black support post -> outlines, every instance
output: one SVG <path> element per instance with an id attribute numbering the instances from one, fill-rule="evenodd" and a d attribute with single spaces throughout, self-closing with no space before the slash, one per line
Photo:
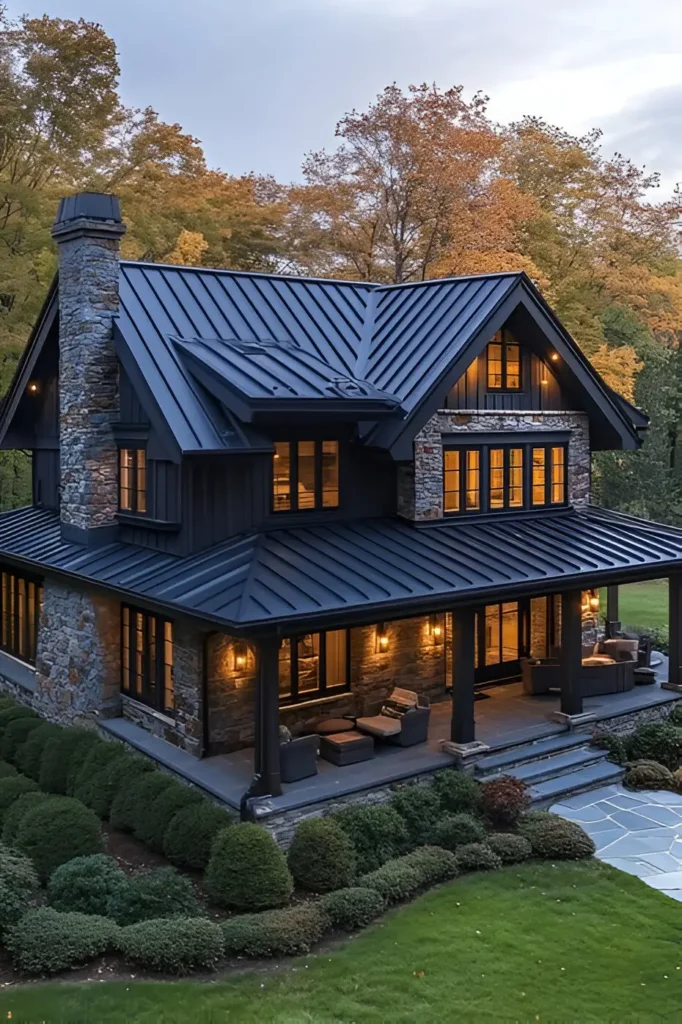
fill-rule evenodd
<path id="1" fill-rule="evenodd" d="M 563 714 L 572 716 L 582 714 L 583 706 L 580 680 L 582 657 L 582 595 L 580 590 L 561 593 L 561 637 L 560 682 L 561 689 L 560 706 Z"/>
<path id="2" fill-rule="evenodd" d="M 461 745 L 475 742 L 474 707 L 475 628 L 475 609 L 465 608 L 452 612 L 452 697 L 451 742 Z"/>
<path id="3" fill-rule="evenodd" d="M 279 690 L 278 683 L 279 661 L 279 640 L 273 636 L 260 641 L 258 645 L 258 669 L 256 691 L 255 720 L 255 750 L 254 755 L 256 775 L 260 777 L 260 793 L 278 797 L 281 793 L 279 737 Z"/>
<path id="4" fill-rule="evenodd" d="M 615 628 L 615 624 L 619 622 L 619 585 L 612 585 L 607 587 L 606 616 L 606 630 L 608 638 L 612 636 Z"/>
<path id="5" fill-rule="evenodd" d="M 682 575 L 675 575 L 669 576 L 669 669 L 668 682 L 671 686 L 682 687 Z"/>

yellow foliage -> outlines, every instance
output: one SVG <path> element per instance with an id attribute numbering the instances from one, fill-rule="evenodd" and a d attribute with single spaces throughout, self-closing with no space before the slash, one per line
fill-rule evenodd
<path id="1" fill-rule="evenodd" d="M 177 239 L 175 246 L 166 256 L 162 258 L 161 262 L 178 265 L 195 266 L 201 265 L 203 254 L 209 247 L 202 233 L 197 231 L 190 231 L 182 229 Z"/>
<path id="2" fill-rule="evenodd" d="M 636 377 L 643 365 L 638 359 L 636 352 L 632 347 L 626 346 L 612 347 L 603 343 L 592 356 L 590 361 L 607 385 L 628 401 L 634 402 Z"/>

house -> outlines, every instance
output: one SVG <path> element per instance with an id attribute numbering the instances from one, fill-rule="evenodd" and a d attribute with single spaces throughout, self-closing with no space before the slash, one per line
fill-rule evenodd
<path id="1" fill-rule="evenodd" d="M 61 722 L 89 717 L 236 806 L 249 785 L 267 813 L 411 776 L 482 753 L 512 704 L 502 680 L 517 688 L 523 664 L 553 655 L 553 697 L 523 695 L 539 726 L 560 730 L 597 718 L 608 705 L 631 711 L 675 699 L 681 681 L 682 531 L 590 506 L 590 455 L 594 450 L 636 450 L 647 418 L 606 386 L 524 273 L 502 273 L 393 286 L 128 262 L 118 256 L 124 227 L 116 197 L 86 193 L 62 199 L 53 230 L 60 266 L 2 407 L 0 445 L 33 455 L 33 505 L 0 515 L 0 680 L 48 717 Z M 621 691 L 591 707 L 583 657 L 595 645 L 599 587 L 609 587 L 609 620 L 617 620 L 618 583 L 670 576 L 671 652 L 667 689 L 609 685 Z M 326 764 L 323 778 L 281 786 L 279 725 L 296 734 L 314 717 L 372 716 L 396 686 L 416 692 L 432 704 L 429 741 L 347 769 Z"/>

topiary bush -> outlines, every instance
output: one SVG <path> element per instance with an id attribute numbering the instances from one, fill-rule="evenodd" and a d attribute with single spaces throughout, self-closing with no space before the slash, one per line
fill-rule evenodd
<path id="1" fill-rule="evenodd" d="M 17 766 L 22 773 L 37 782 L 39 781 L 41 761 L 48 741 L 60 735 L 62 731 L 62 727 L 50 722 L 41 722 L 36 729 L 30 732 L 26 740 L 17 753 L 16 762 Z"/>
<path id="2" fill-rule="evenodd" d="M 24 793 L 15 800 L 5 813 L 2 829 L 2 842 L 9 846 L 14 846 L 19 827 L 29 810 L 51 798 L 49 794 L 36 790 Z"/>
<path id="3" fill-rule="evenodd" d="M 159 852 L 163 852 L 163 843 L 165 831 L 173 817 L 178 811 L 188 806 L 201 802 L 202 798 L 200 793 L 196 789 L 192 789 L 182 783 L 171 780 L 171 784 L 160 793 L 148 809 L 146 814 L 139 822 L 134 834 L 137 839 L 148 844 L 151 848 Z"/>
<path id="4" fill-rule="evenodd" d="M 627 758 L 626 744 L 624 738 L 618 734 L 605 729 L 598 729 L 594 731 L 590 740 L 590 745 L 599 748 L 604 749 L 608 751 L 607 760 L 613 763 L 622 765 L 626 762 Z"/>
<path id="5" fill-rule="evenodd" d="M 399 858 L 387 862 L 375 871 L 360 878 L 360 885 L 377 891 L 387 903 L 396 903 L 410 898 L 421 889 L 455 877 L 458 872 L 455 854 L 438 847 L 425 846 Z"/>
<path id="6" fill-rule="evenodd" d="M 296 956 L 309 953 L 312 946 L 323 937 L 329 920 L 320 907 L 314 904 L 305 904 L 294 907 L 234 917 L 221 924 L 226 955 L 253 957 Z"/>
<path id="7" fill-rule="evenodd" d="M 155 800 L 172 784 L 173 780 L 167 775 L 157 770 L 148 773 L 144 773 L 131 780 L 129 785 L 119 787 L 118 791 L 112 802 L 110 814 L 110 822 L 114 827 L 127 832 L 135 832 L 138 828 Z"/>
<path id="8" fill-rule="evenodd" d="M 357 860 L 354 846 L 351 840 L 338 823 L 330 818 L 312 818 L 303 821 L 297 826 L 292 844 L 287 855 L 289 869 L 296 885 L 311 892 L 322 893 L 350 886 L 355 877 Z"/>
<path id="9" fill-rule="evenodd" d="M 319 906 L 329 919 L 333 927 L 350 932 L 366 926 L 373 920 L 380 916 L 386 908 L 386 902 L 380 892 L 370 888 L 359 886 L 335 890 L 326 894 L 319 900 Z"/>
<path id="10" fill-rule="evenodd" d="M 8 932 L 5 942 L 15 968 L 22 973 L 37 975 L 47 975 L 77 967 L 116 948 L 118 936 L 118 929 L 114 922 L 104 917 L 74 913 L 61 913 L 49 907 L 32 910 L 25 914 L 14 928 Z"/>
<path id="11" fill-rule="evenodd" d="M 190 880 L 169 866 L 138 872 L 128 879 L 126 884 L 111 895 L 107 905 L 107 915 L 115 919 L 122 926 L 156 918 L 193 917 L 200 915 L 201 908 Z"/>
<path id="12" fill-rule="evenodd" d="M 446 769 L 434 775 L 433 788 L 439 799 L 443 810 L 450 813 L 470 812 L 475 813 L 479 811 L 481 798 L 481 788 L 478 782 L 462 770 L 452 769 Z"/>
<path id="13" fill-rule="evenodd" d="M 94 795 L 98 790 L 98 780 L 100 775 L 113 763 L 126 755 L 126 748 L 120 743 L 103 741 L 92 745 L 80 765 L 72 767 L 67 780 L 67 792 L 92 809 Z"/>
<path id="14" fill-rule="evenodd" d="M 0 779 L 0 825 L 4 825 L 5 815 L 14 802 L 24 793 L 38 791 L 38 786 L 34 781 L 19 774 Z"/>
<path id="15" fill-rule="evenodd" d="M 0 845 L 0 936 L 4 935 L 6 930 L 17 923 L 25 913 L 32 908 L 36 900 L 39 888 L 39 879 L 30 859 L 15 851 Z"/>
<path id="16" fill-rule="evenodd" d="M 8 722 L 0 739 L 0 758 L 12 764 L 17 764 L 17 755 L 32 732 L 41 726 L 41 719 L 34 717 L 20 717 Z"/>
<path id="17" fill-rule="evenodd" d="M 17 769 L 12 765 L 4 761 L 0 761 L 0 779 L 15 777 L 17 774 Z"/>
<path id="18" fill-rule="evenodd" d="M 459 848 L 455 854 L 458 870 L 462 872 L 493 870 L 500 868 L 502 864 L 501 858 L 495 853 L 491 847 L 484 843 L 472 843 Z"/>
<path id="19" fill-rule="evenodd" d="M 438 795 L 430 784 L 424 783 L 407 785 L 397 791 L 391 801 L 391 805 L 400 815 L 404 821 L 411 846 L 425 845 L 429 841 L 429 836 L 441 812 L 440 800 Z"/>
<path id="20" fill-rule="evenodd" d="M 586 858 L 593 855 L 595 851 L 595 844 L 589 835 L 577 824 L 545 811 L 527 813 L 519 821 L 518 830 L 531 844 L 533 854 L 538 857 L 548 859 L 565 859 L 576 860 Z"/>
<path id="21" fill-rule="evenodd" d="M 93 730 L 82 727 L 74 726 L 62 729 L 59 735 L 48 740 L 41 759 L 39 782 L 40 788 L 46 792 L 64 795 L 66 791 L 69 772 L 81 764 L 92 745 L 102 742 Z"/>
<path id="22" fill-rule="evenodd" d="M 120 790 L 125 790 L 136 780 L 143 775 L 149 774 L 156 770 L 150 759 L 126 752 L 121 757 L 117 758 L 97 772 L 89 793 L 89 805 L 101 819 L 105 820 L 109 818 L 113 801 Z"/>
<path id="23" fill-rule="evenodd" d="M 432 831 L 431 842 L 435 845 L 454 852 L 460 847 L 469 844 L 482 841 L 485 836 L 485 829 L 483 823 L 471 813 L 463 812 L 456 814 L 447 814 L 437 823 Z"/>
<path id="24" fill-rule="evenodd" d="M 20 823 L 16 836 L 16 846 L 32 859 L 41 881 L 46 882 L 54 870 L 62 864 L 79 856 L 101 852 L 103 845 L 98 819 L 95 814 L 76 799 L 54 796 L 29 810 Z"/>
<path id="25" fill-rule="evenodd" d="M 147 920 L 121 929 L 118 938 L 118 948 L 128 962 L 139 967 L 168 974 L 182 974 L 193 970 L 214 968 L 223 955 L 224 944 L 221 926 L 206 919 L 196 918 L 174 918 Z"/>
<path id="26" fill-rule="evenodd" d="M 627 763 L 623 783 L 625 787 L 634 790 L 677 790 L 678 786 L 674 775 L 669 769 L 655 761 L 641 760 Z"/>
<path id="27" fill-rule="evenodd" d="M 284 906 L 290 900 L 293 890 L 293 880 L 285 857 L 271 834 L 261 827 L 252 823 L 241 823 L 229 827 L 216 836 L 205 875 L 205 888 L 208 895 L 217 905 L 237 910 L 258 910 Z"/>
<path id="28" fill-rule="evenodd" d="M 22 718 L 27 718 L 38 719 L 37 713 L 32 709 L 22 705 L 13 704 L 0 712 L 0 741 L 8 724 L 13 721 Z"/>
<path id="29" fill-rule="evenodd" d="M 390 859 L 397 857 L 409 849 L 409 837 L 404 820 L 393 807 L 378 805 L 374 806 L 350 806 L 329 816 L 333 820 L 337 822 L 350 838 L 355 848 L 357 860 L 357 870 L 359 874 L 365 874 L 374 870 Z"/>
<path id="30" fill-rule="evenodd" d="M 532 847 L 529 841 L 523 836 L 513 833 L 493 833 L 487 836 L 485 843 L 500 859 L 503 864 L 519 863 L 532 857 Z"/>
<path id="31" fill-rule="evenodd" d="M 656 722 L 640 726 L 630 735 L 626 739 L 626 747 L 628 760 L 650 760 L 658 762 L 673 771 L 679 767 L 682 760 L 682 730 L 669 722 Z"/>
<path id="32" fill-rule="evenodd" d="M 674 705 L 668 717 L 668 723 L 677 726 L 682 726 L 682 701 L 677 701 Z"/>
<path id="33" fill-rule="evenodd" d="M 172 818 L 165 831 L 163 842 L 163 852 L 172 863 L 180 867 L 192 870 L 204 870 L 208 863 L 213 842 L 218 832 L 227 827 L 232 822 L 226 812 L 216 805 L 204 800 L 199 803 L 191 804 L 178 811 Z"/>
<path id="34" fill-rule="evenodd" d="M 59 866 L 50 877 L 48 884 L 48 896 L 50 904 L 57 910 L 107 916 L 110 899 L 119 895 L 128 884 L 128 878 L 114 859 L 104 854 L 95 854 L 77 857 Z"/>
<path id="35" fill-rule="evenodd" d="M 514 826 L 523 812 L 529 808 L 530 799 L 526 785 L 521 781 L 511 776 L 504 775 L 499 778 L 484 782 L 481 786 L 481 810 L 490 823 L 497 828 L 502 828 Z"/>

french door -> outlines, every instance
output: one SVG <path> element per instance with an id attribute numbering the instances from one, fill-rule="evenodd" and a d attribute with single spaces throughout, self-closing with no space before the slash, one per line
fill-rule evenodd
<path id="1" fill-rule="evenodd" d="M 503 680 L 512 680 L 518 677 L 520 673 L 519 659 L 527 653 L 529 644 L 529 604 L 528 600 L 491 604 L 478 609 L 476 615 L 475 682 L 480 685 Z"/>

